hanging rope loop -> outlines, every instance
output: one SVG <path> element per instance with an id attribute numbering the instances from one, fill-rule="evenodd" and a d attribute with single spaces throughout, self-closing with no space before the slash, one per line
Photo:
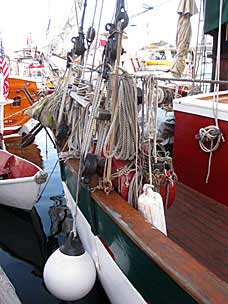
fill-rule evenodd
<path id="1" fill-rule="evenodd" d="M 206 181 L 204 182 L 208 183 L 211 170 L 211 164 L 212 156 L 213 152 L 217 150 L 219 148 L 221 141 L 224 142 L 225 140 L 222 132 L 219 127 L 214 125 L 211 125 L 204 128 L 201 128 L 198 135 L 196 135 L 196 139 L 200 140 L 199 141 L 200 148 L 206 153 L 210 153 L 208 163 L 208 169 L 206 179 Z"/>
<path id="2" fill-rule="evenodd" d="M 218 149 L 220 142 L 223 141 L 223 142 L 225 141 L 222 131 L 216 126 L 212 125 L 204 128 L 200 128 L 198 136 L 197 134 L 195 138 L 199 140 L 199 144 L 201 148 L 203 151 L 208 153 L 213 152 Z M 205 143 L 207 142 L 211 142 L 212 144 L 212 148 L 210 145 L 209 149 Z"/>

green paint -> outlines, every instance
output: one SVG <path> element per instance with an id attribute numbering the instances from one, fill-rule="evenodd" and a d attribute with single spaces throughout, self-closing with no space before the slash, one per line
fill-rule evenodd
<path id="1" fill-rule="evenodd" d="M 90 224 L 94 233 L 98 235 L 107 245 L 114 255 L 116 263 L 125 274 L 130 281 L 148 303 L 155 304 L 189 304 L 196 303 L 189 294 L 188 294 L 154 262 L 137 246 L 134 243 L 104 211 L 103 209 L 90 198 L 89 192 L 86 187 L 82 186 L 80 190 L 79 207 Z M 76 186 L 76 178 L 66 166 L 63 174 L 65 175 L 67 184 L 73 197 L 75 198 Z"/>
<path id="2" fill-rule="evenodd" d="M 205 11 L 205 17 L 204 28 L 204 32 L 207 33 L 218 28 L 219 26 L 219 18 L 220 4 L 220 0 L 204 0 L 206 6 Z M 228 1 L 225 1 L 223 0 L 222 17 L 222 24 L 228 22 Z"/>

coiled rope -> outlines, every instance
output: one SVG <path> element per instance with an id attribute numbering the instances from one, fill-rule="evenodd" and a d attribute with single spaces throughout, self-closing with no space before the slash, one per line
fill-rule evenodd
<path id="1" fill-rule="evenodd" d="M 219 148 L 221 140 L 222 141 L 224 141 L 224 139 L 223 135 L 221 131 L 217 126 L 211 125 L 204 128 L 201 128 L 199 131 L 199 143 L 200 147 L 204 152 L 209 153 L 210 153 L 208 163 L 208 169 L 206 179 L 206 183 L 208 183 L 211 169 L 211 164 L 212 156 L 213 152 L 217 150 Z M 204 143 L 208 143 L 209 141 L 210 143 L 209 147 Z"/>
<path id="2" fill-rule="evenodd" d="M 219 127 L 218 118 L 218 113 L 219 93 L 219 83 L 214 85 L 214 92 L 212 105 L 213 109 L 215 124 L 215 126 L 210 126 L 203 128 L 202 127 L 199 131 L 198 140 L 199 138 L 199 144 L 201 148 L 204 152 L 209 153 L 208 166 L 207 174 L 205 183 L 208 183 L 211 170 L 211 166 L 212 156 L 213 152 L 217 150 L 219 147 L 220 143 L 225 141 L 225 140 L 221 131 Z M 221 41 L 221 34 L 222 16 L 222 12 L 223 0 L 220 0 L 219 21 L 219 28 L 218 35 L 217 50 L 216 67 L 215 76 L 215 80 L 219 81 L 220 77 L 220 63 Z M 207 147 L 204 143 L 206 142 L 210 142 L 210 147 Z"/>
<path id="3" fill-rule="evenodd" d="M 136 120 L 135 97 L 135 88 L 136 84 L 132 77 L 125 72 L 119 78 L 118 94 L 117 103 L 114 110 L 113 117 L 107 136 L 104 143 L 104 154 L 107 159 L 115 157 L 116 159 L 127 160 L 133 160 L 135 156 L 136 146 Z M 112 133 L 114 137 L 114 143 L 112 149 L 108 146 Z"/>

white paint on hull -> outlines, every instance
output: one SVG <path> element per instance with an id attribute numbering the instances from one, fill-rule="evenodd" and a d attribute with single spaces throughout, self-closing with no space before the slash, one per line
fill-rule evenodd
<path id="1" fill-rule="evenodd" d="M 91 227 L 79 208 L 77 210 L 77 230 L 84 247 L 89 253 L 92 257 L 95 263 L 98 275 L 104 289 L 112 304 L 118 304 L 127 303 L 136 304 L 143 304 L 147 303 L 131 283 L 112 258 L 102 243 L 99 238 L 92 233 Z M 63 186 L 65 193 L 68 207 L 71 211 L 73 216 L 75 215 L 75 202 L 70 192 L 69 191 L 65 182 L 63 182 Z"/>
<path id="2" fill-rule="evenodd" d="M 36 183 L 36 175 L 32 176 L 34 177 L 30 177 L 18 178 L 12 179 L 0 180 L 0 204 L 22 209 L 31 210 L 36 202 L 37 199 L 39 194 L 40 187 L 41 185 Z"/>
<path id="3" fill-rule="evenodd" d="M 174 111 L 178 111 L 191 114 L 198 115 L 211 118 L 214 118 L 214 113 L 215 103 L 213 106 L 213 99 L 214 93 L 210 93 L 206 94 L 201 94 L 179 98 L 173 100 L 173 107 Z M 217 108 L 217 118 L 224 121 L 228 121 L 228 104 L 220 102 L 219 101 Z M 221 91 L 220 90 L 219 95 L 220 98 L 224 98 L 228 95 L 228 91 Z M 206 99 L 204 98 L 210 98 L 210 100 Z"/>

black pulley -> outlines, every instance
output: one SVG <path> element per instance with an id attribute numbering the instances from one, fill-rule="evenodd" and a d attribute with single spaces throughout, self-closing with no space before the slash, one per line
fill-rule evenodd
<path id="1" fill-rule="evenodd" d="M 67 138 L 67 133 L 68 135 L 69 128 L 64 119 L 63 120 L 60 125 L 56 132 L 56 140 L 58 144 L 61 144 L 63 140 Z"/>
<path id="2" fill-rule="evenodd" d="M 89 184 L 92 177 L 93 176 L 95 175 L 102 176 L 104 171 L 105 163 L 105 159 L 104 157 L 100 157 L 92 153 L 88 153 L 85 158 L 82 167 L 82 176 L 81 174 L 84 183 L 87 184 Z"/>
<path id="3" fill-rule="evenodd" d="M 88 46 L 90 46 L 94 40 L 95 36 L 95 30 L 94 28 L 90 26 L 87 31 L 86 38 L 86 39 Z"/>
<path id="4" fill-rule="evenodd" d="M 88 153 L 85 158 L 84 163 L 83 161 L 82 175 L 84 183 L 89 183 L 91 179 L 92 176 L 96 174 L 98 163 L 97 157 L 96 155 L 92 153 Z"/>
<path id="5" fill-rule="evenodd" d="M 118 0 L 117 3 L 116 13 L 115 18 L 115 22 L 116 28 L 119 24 L 120 26 L 120 30 L 123 31 L 127 26 L 129 22 L 129 18 L 127 13 L 125 9 L 125 5 L 124 0 Z"/>
<path id="6" fill-rule="evenodd" d="M 76 37 L 72 37 L 71 41 L 75 44 L 74 45 L 72 51 L 75 55 L 79 56 L 83 56 L 86 50 L 84 40 L 84 33 L 80 32 L 79 31 L 79 35 Z"/>
<path id="7" fill-rule="evenodd" d="M 142 104 L 142 89 L 139 87 L 137 87 L 137 103 L 138 105 Z"/>

